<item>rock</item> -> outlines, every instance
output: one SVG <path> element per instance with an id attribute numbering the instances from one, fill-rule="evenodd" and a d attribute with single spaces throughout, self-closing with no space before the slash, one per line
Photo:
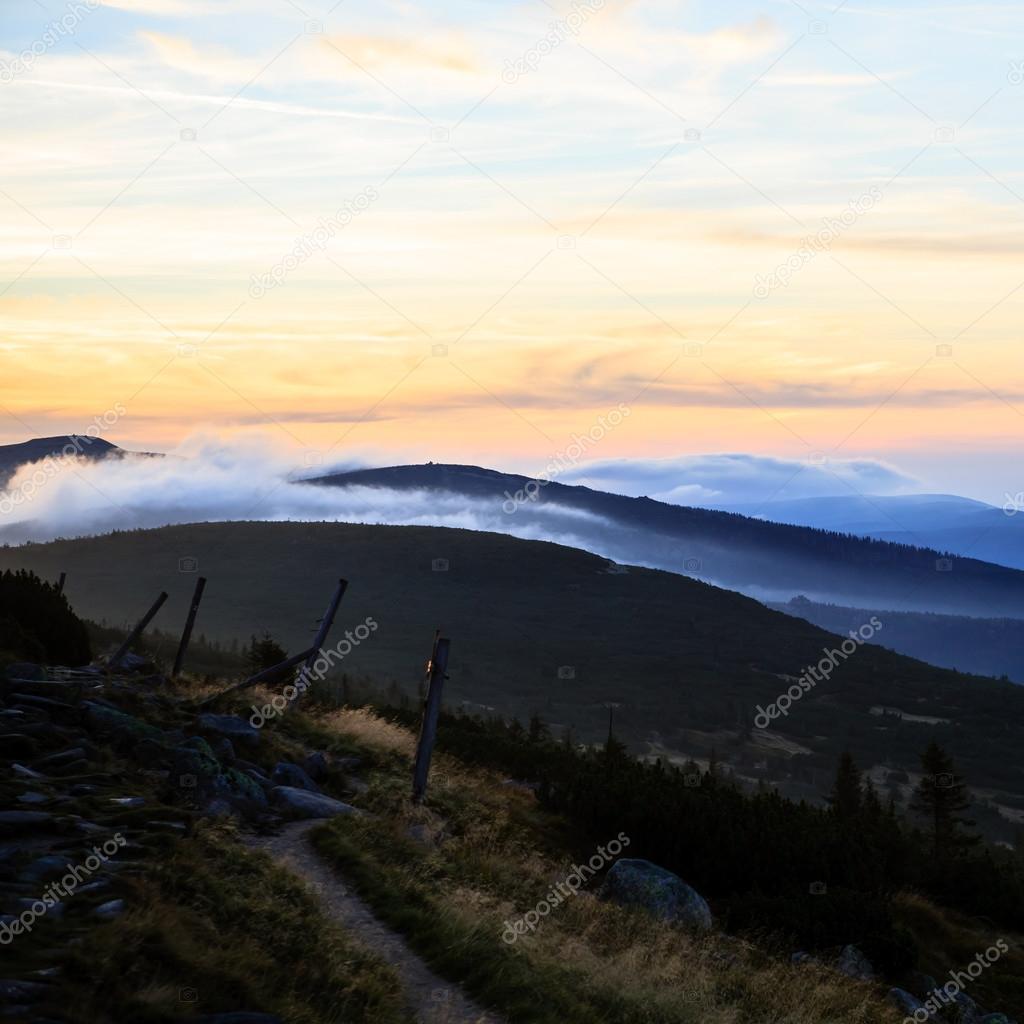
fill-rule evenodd
<path id="1" fill-rule="evenodd" d="M 108 669 L 126 673 L 152 673 L 156 667 L 152 661 L 135 653 L 128 652 L 115 663 L 111 661 L 108 665 Z"/>
<path id="2" fill-rule="evenodd" d="M 93 916 L 97 917 L 103 920 L 112 920 L 124 913 L 126 905 L 124 899 L 114 899 L 106 902 L 96 907 L 93 911 Z"/>
<path id="3" fill-rule="evenodd" d="M 15 901 L 15 909 L 22 914 L 26 912 L 32 912 L 33 917 L 38 916 L 38 912 L 33 910 L 41 901 L 37 899 L 24 898 Z M 67 905 L 59 900 L 51 904 L 45 904 L 45 915 L 51 917 L 56 920 L 62 920 Z"/>
<path id="4" fill-rule="evenodd" d="M 60 876 L 71 869 L 66 858 L 53 855 L 47 855 L 38 858 L 19 872 L 19 878 L 28 881 L 40 881 Z"/>
<path id="5" fill-rule="evenodd" d="M 53 823 L 53 815 L 46 812 L 12 810 L 8 811 L 0 811 L 0 835 L 11 834 L 47 827 Z"/>
<path id="6" fill-rule="evenodd" d="M 857 980 L 866 981 L 873 981 L 876 977 L 873 967 L 861 951 L 855 945 L 848 945 L 843 948 L 835 965 L 837 970 L 846 975 Z"/>
<path id="7" fill-rule="evenodd" d="M 792 954 L 790 960 L 791 964 L 795 966 L 800 966 L 821 965 L 820 959 L 804 951 L 799 951 Z"/>
<path id="8" fill-rule="evenodd" d="M 319 793 L 319 788 L 310 776 L 300 766 L 287 762 L 279 762 L 273 769 L 271 779 L 274 785 L 296 788 Z"/>
<path id="9" fill-rule="evenodd" d="M 11 767 L 12 772 L 16 777 L 34 780 L 46 780 L 47 776 L 15 762 Z"/>
<path id="10" fill-rule="evenodd" d="M 887 1000 L 906 1016 L 910 1016 L 919 1010 L 923 1010 L 927 1011 L 920 1000 L 912 994 L 900 988 L 895 987 L 890 989 L 887 995 Z"/>
<path id="11" fill-rule="evenodd" d="M 83 747 L 76 747 L 71 749 L 48 755 L 37 759 L 33 762 L 33 766 L 37 768 L 47 768 L 67 764 L 82 759 L 88 759 L 88 752 Z"/>
<path id="12" fill-rule="evenodd" d="M 626 858 L 616 861 L 610 869 L 600 890 L 600 897 L 624 906 L 642 909 L 660 919 L 673 922 L 696 931 L 706 931 L 712 928 L 713 920 L 709 906 L 699 894 L 676 875 L 646 860 Z"/>
<path id="13" fill-rule="evenodd" d="M 4 670 L 7 680 L 47 680 L 47 674 L 44 668 L 37 664 L 29 662 L 15 662 L 7 665 Z"/>
<path id="14" fill-rule="evenodd" d="M 298 819 L 325 818 L 340 815 L 358 813 L 356 808 L 325 795 L 287 786 L 277 786 L 270 791 L 270 801 L 285 816 Z"/>
<path id="15" fill-rule="evenodd" d="M 213 819 L 223 819 L 240 817 L 240 813 L 227 799 L 217 797 L 208 801 L 204 806 L 202 810 L 202 816 Z"/>
<path id="16" fill-rule="evenodd" d="M 46 795 L 40 792 L 30 791 L 21 794 L 16 797 L 16 802 L 27 805 L 37 805 L 47 803 L 52 799 Z"/>
<path id="17" fill-rule="evenodd" d="M 201 730 L 238 742 L 251 746 L 258 745 L 261 732 L 239 716 L 204 713 L 199 715 L 198 723 Z"/>
<path id="18" fill-rule="evenodd" d="M 27 1003 L 36 1002 L 53 993 L 53 987 L 45 983 L 13 979 L 0 979 L 0 1002 L 12 1002 Z"/>
<path id="19" fill-rule="evenodd" d="M 85 720 L 87 727 L 105 736 L 111 736 L 133 746 L 145 739 L 159 741 L 161 735 L 159 730 L 135 717 L 91 699 L 82 703 L 85 708 Z"/>
<path id="20" fill-rule="evenodd" d="M 236 754 L 231 740 L 226 737 L 221 737 L 212 744 L 213 755 L 222 763 L 231 765 L 236 759 Z"/>
<path id="21" fill-rule="evenodd" d="M 323 781 L 327 775 L 330 768 L 330 763 L 325 753 L 318 751 L 308 753 L 303 762 L 303 767 L 308 776 L 312 779 L 317 782 Z"/>
<path id="22" fill-rule="evenodd" d="M 963 992 L 957 992 L 954 998 L 956 1005 L 956 1013 L 959 1015 L 955 1017 L 959 1024 L 979 1024 L 982 1017 L 982 1011 L 974 999 Z"/>

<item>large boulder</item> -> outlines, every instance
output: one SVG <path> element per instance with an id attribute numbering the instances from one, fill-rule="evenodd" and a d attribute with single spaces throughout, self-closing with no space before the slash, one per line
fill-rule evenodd
<path id="1" fill-rule="evenodd" d="M 319 788 L 305 770 L 297 765 L 286 762 L 280 762 L 274 767 L 271 779 L 276 786 L 286 786 L 306 790 L 312 792 L 320 792 Z"/>
<path id="2" fill-rule="evenodd" d="M 861 951 L 855 945 L 847 945 L 842 950 L 836 963 L 836 969 L 848 976 L 857 980 L 866 981 L 872 981 L 876 979 L 876 974 L 873 967 Z"/>
<path id="3" fill-rule="evenodd" d="M 616 861 L 608 873 L 599 893 L 600 897 L 624 906 L 643 909 L 655 917 L 695 931 L 709 931 L 714 924 L 709 906 L 702 896 L 675 874 L 646 860 L 629 858 Z"/>
<path id="4" fill-rule="evenodd" d="M 341 815 L 358 813 L 357 809 L 350 805 L 320 793 L 313 793 L 306 790 L 287 786 L 276 786 L 270 792 L 270 800 L 273 806 L 286 817 L 297 819 L 327 818 Z"/>
<path id="5" fill-rule="evenodd" d="M 912 1016 L 916 1011 L 921 1010 L 927 1011 L 923 1004 L 917 997 L 903 989 L 895 987 L 889 990 L 887 997 L 889 1002 L 897 1008 L 905 1017 Z"/>

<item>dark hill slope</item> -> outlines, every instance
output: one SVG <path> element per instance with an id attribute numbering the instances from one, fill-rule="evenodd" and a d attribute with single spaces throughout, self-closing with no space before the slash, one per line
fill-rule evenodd
<path id="1" fill-rule="evenodd" d="M 534 525 L 543 531 L 545 522 L 538 514 L 541 507 L 555 505 L 591 514 L 573 521 L 573 531 L 591 549 L 623 562 L 650 565 L 705 578 L 717 584 L 767 599 L 786 600 L 801 593 L 818 600 L 863 607 L 882 607 L 996 617 L 1024 618 L 1024 572 L 964 557 L 944 555 L 933 550 L 803 527 L 773 523 L 725 512 L 674 505 L 648 499 L 617 495 L 552 481 L 536 490 L 536 499 L 520 504 L 513 514 L 500 517 L 512 529 Z M 495 514 L 531 481 L 526 477 L 467 466 L 429 464 L 347 472 L 319 478 L 323 486 L 370 486 L 406 490 L 445 491 L 492 503 Z"/>
<path id="2" fill-rule="evenodd" d="M 816 664 L 838 639 L 807 622 L 767 608 L 751 599 L 675 574 L 643 568 L 611 573 L 603 559 L 575 549 L 479 532 L 438 528 L 286 523 L 228 523 L 192 525 L 0 549 L 0 567 L 27 567 L 50 579 L 67 570 L 67 594 L 81 616 L 121 622 L 138 617 L 162 588 L 173 596 L 155 624 L 166 630 L 180 628 L 195 576 L 178 569 L 197 567 L 210 580 L 196 632 L 227 640 L 269 629 L 294 651 L 308 643 L 335 581 L 341 574 L 351 581 L 333 637 L 373 616 L 379 627 L 344 662 L 353 673 L 395 679 L 404 692 L 414 696 L 435 626 L 441 626 L 454 638 L 448 699 L 525 716 L 536 709 L 552 725 L 572 725 L 584 739 L 601 739 L 608 719 L 601 702 L 617 701 L 616 731 L 636 747 L 658 739 L 671 750 L 700 751 L 711 747 L 752 775 L 759 763 L 773 780 L 815 781 L 819 792 L 830 778 L 838 752 L 849 747 L 864 766 L 885 762 L 914 771 L 918 753 L 932 737 L 953 750 L 972 782 L 1024 796 L 1024 771 L 1019 742 L 1024 716 L 1024 688 L 935 668 L 877 647 L 866 645 L 801 700 L 768 736 L 748 732 L 758 705 L 770 704 L 808 664 Z M 878 704 L 946 722 L 928 725 L 871 713 Z"/>

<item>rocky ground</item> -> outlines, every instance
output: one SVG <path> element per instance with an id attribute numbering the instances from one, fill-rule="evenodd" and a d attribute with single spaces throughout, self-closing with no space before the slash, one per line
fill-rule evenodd
<path id="1" fill-rule="evenodd" d="M 70 1006 L 64 983 L 68 961 L 88 949 L 101 928 L 130 911 L 136 882 L 202 820 L 234 821 L 258 833 L 271 833 L 287 822 L 359 813 L 351 805 L 327 793 L 359 790 L 355 759 L 332 758 L 324 752 L 307 750 L 294 760 L 280 759 L 275 745 L 241 717 L 202 710 L 157 673 L 107 674 L 97 669 L 48 671 L 34 664 L 10 665 L 0 683 L 0 909 L 0 1018 L 43 1024 L 84 1020 L 79 1009 Z M 183 1004 L 181 1019 L 217 1024 L 270 1024 L 281 1019 L 250 1006 L 226 1013 L 200 1014 Z"/>

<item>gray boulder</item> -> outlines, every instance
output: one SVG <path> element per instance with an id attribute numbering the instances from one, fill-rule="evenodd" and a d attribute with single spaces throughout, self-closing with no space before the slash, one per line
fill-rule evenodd
<path id="1" fill-rule="evenodd" d="M 911 1016 L 918 1010 L 924 1010 L 925 1008 L 920 1000 L 908 991 L 895 987 L 890 989 L 887 995 L 888 1001 L 898 1009 L 905 1016 Z"/>
<path id="2" fill-rule="evenodd" d="M 699 894 L 676 875 L 646 860 L 629 858 L 616 861 L 607 875 L 599 893 L 600 897 L 624 906 L 642 909 L 656 917 L 696 931 L 709 931 L 714 923 L 708 903 Z"/>
<path id="3" fill-rule="evenodd" d="M 297 819 L 327 818 L 339 815 L 359 813 L 355 807 L 319 793 L 313 793 L 303 789 L 286 786 L 277 786 L 270 791 L 270 802 L 284 816 Z"/>
<path id="4" fill-rule="evenodd" d="M 872 965 L 858 948 L 851 944 L 843 948 L 836 963 L 836 969 L 849 977 L 863 981 L 872 981 L 876 979 L 876 974 Z"/>
<path id="5" fill-rule="evenodd" d="M 271 778 L 273 783 L 277 786 L 284 786 L 306 790 L 312 792 L 320 792 L 319 788 L 306 771 L 297 765 L 286 762 L 280 762 L 274 767 Z"/>
<path id="6" fill-rule="evenodd" d="M 326 753 L 315 751 L 308 754 L 305 758 L 303 764 L 304 769 L 308 776 L 315 781 L 320 782 L 327 776 L 330 766 Z"/>

